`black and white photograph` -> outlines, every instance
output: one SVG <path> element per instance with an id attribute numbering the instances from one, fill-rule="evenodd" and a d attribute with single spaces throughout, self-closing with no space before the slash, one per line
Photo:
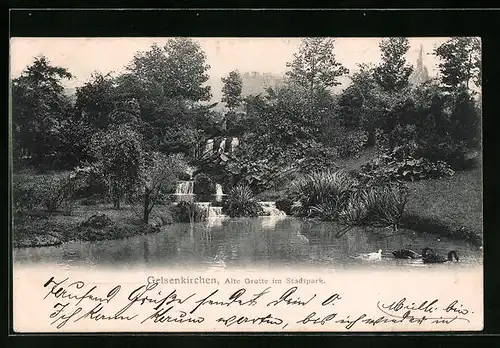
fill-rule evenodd
<path id="1" fill-rule="evenodd" d="M 100 310 L 101 319 L 119 315 L 104 308 L 86 315 L 85 308 L 62 315 L 70 307 L 56 295 L 89 286 L 70 287 L 68 277 L 57 274 L 112 272 L 124 282 L 127 272 L 141 270 L 151 295 L 161 283 L 173 284 L 168 271 L 217 273 L 221 279 L 188 274 L 181 282 L 205 286 L 231 284 L 241 287 L 267 284 L 258 274 L 276 274 L 270 281 L 290 289 L 276 303 L 299 304 L 296 320 L 289 325 L 297 330 L 313 330 L 306 325 L 321 322 L 321 330 L 367 330 L 417 330 L 443 324 L 466 325 L 471 311 L 464 302 L 431 299 L 379 302 L 378 315 L 357 314 L 314 317 L 307 301 L 331 303 L 349 294 L 297 296 L 301 285 L 313 287 L 305 274 L 384 275 L 383 281 L 372 286 L 397 291 L 398 286 L 431 291 L 435 283 L 421 284 L 417 274 L 432 274 L 433 279 L 460 279 L 461 273 L 476 277 L 464 297 L 479 296 L 472 302 L 482 304 L 483 228 L 481 45 L 480 37 L 333 37 L 261 38 L 225 37 L 15 38 L 10 40 L 12 254 L 15 286 L 17 272 L 40 268 L 54 273 L 39 284 L 41 298 L 54 298 L 44 324 L 51 329 L 77 330 L 91 316 L 96 327 L 103 325 L 92 316 Z M 283 308 L 280 316 L 239 319 L 217 318 L 217 323 L 232 330 L 261 321 L 253 330 L 274 330 L 288 327 L 282 314 L 295 308 Z M 210 322 L 193 317 L 203 309 L 191 312 L 180 310 L 178 316 L 192 326 L 205 321 L 206 327 L 216 331 Z M 390 278 L 395 271 L 415 276 L 415 284 Z M 214 293 L 200 304 L 216 306 L 223 300 Z M 104 296 L 113 287 L 100 279 L 102 290 L 93 290 Z M 258 294 L 255 298 L 275 300 L 263 287 Z M 278 280 L 280 272 L 297 275 Z M 397 312 L 395 302 L 408 310 Z M 13 309 L 22 312 L 23 304 Z"/>

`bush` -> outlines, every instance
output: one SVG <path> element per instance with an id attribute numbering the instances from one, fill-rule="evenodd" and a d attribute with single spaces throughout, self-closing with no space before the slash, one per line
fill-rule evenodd
<path id="1" fill-rule="evenodd" d="M 208 217 L 208 210 L 204 209 L 195 203 L 186 201 L 182 201 L 177 204 L 172 206 L 170 209 L 172 215 L 172 219 L 177 222 L 187 222 L 192 223 L 205 221 Z"/>
<path id="2" fill-rule="evenodd" d="M 341 170 L 333 172 L 331 171 L 316 172 L 299 178 L 292 182 L 290 190 L 290 198 L 294 201 L 298 201 L 301 207 L 297 209 L 297 215 L 302 216 L 309 216 L 322 215 L 321 211 L 327 210 L 331 211 L 333 204 L 341 209 L 346 203 L 351 191 L 357 186 L 358 182 L 345 171 Z"/>
<path id="3" fill-rule="evenodd" d="M 75 191 L 75 198 L 105 198 L 108 194 L 108 190 L 107 185 L 102 175 L 98 172 L 97 168 L 90 166 L 86 166 L 82 167 L 77 167 L 72 173 L 73 176 L 82 182 L 81 186 Z"/>
<path id="4" fill-rule="evenodd" d="M 205 195 L 211 195 L 215 193 L 215 184 L 212 180 L 208 175 L 204 173 L 201 173 L 196 175 L 194 179 L 194 186 L 193 190 L 194 194 Z"/>
<path id="5" fill-rule="evenodd" d="M 342 159 L 347 159 L 357 157 L 365 146 L 367 142 L 367 133 L 362 131 L 357 131 L 349 130 L 345 128 L 340 128 L 337 132 L 332 145 L 336 148 L 337 155 Z"/>
<path id="6" fill-rule="evenodd" d="M 85 221 L 81 223 L 81 226 L 86 227 L 99 228 L 103 228 L 112 224 L 113 224 L 113 222 L 109 217 L 104 214 L 94 214 Z"/>
<path id="7" fill-rule="evenodd" d="M 454 171 L 448 163 L 439 160 L 434 162 L 426 158 L 421 157 L 416 158 L 407 152 L 403 152 L 400 147 L 396 147 L 389 155 L 382 155 L 368 163 L 364 164 L 358 174 L 360 179 L 381 179 L 385 178 L 391 180 L 417 181 L 418 180 L 439 178 L 454 175 Z"/>
<path id="8" fill-rule="evenodd" d="M 36 205 L 40 202 L 40 198 L 37 194 L 34 187 L 26 186 L 18 182 L 14 182 L 12 187 L 13 207 L 13 211 L 14 215 L 20 215 L 25 214 L 34 209 Z"/>
<path id="9" fill-rule="evenodd" d="M 388 185 L 374 186 L 364 189 L 361 194 L 361 199 L 356 202 L 360 203 L 361 211 L 364 211 L 364 217 L 360 222 L 373 226 L 386 227 L 392 227 L 396 229 L 403 215 L 408 198 L 408 191 L 406 187 L 400 184 L 392 184 Z M 357 211 L 360 211 L 359 206 Z"/>
<path id="10" fill-rule="evenodd" d="M 70 213 L 71 209 L 71 200 L 74 196 L 75 191 L 79 186 L 79 182 L 70 177 L 65 174 L 46 174 L 44 175 L 21 175 L 17 178 L 14 178 L 13 187 L 13 205 L 15 214 L 24 214 L 35 209 L 40 208 L 48 212 L 54 212 L 64 208 L 64 213 Z"/>
<path id="11" fill-rule="evenodd" d="M 421 156 L 428 159 L 433 162 L 438 162 L 440 161 L 448 163 L 453 169 L 457 170 L 468 169 L 468 163 L 466 157 L 468 150 L 464 142 L 445 141 L 441 141 L 436 144 L 425 144 L 421 151 Z"/>
<path id="12" fill-rule="evenodd" d="M 397 228 L 405 208 L 408 196 L 407 188 L 399 183 L 392 183 L 381 180 L 367 180 L 360 182 L 344 171 L 331 172 L 327 171 L 304 176 L 292 183 L 291 194 L 292 199 L 298 201 L 298 205 L 293 205 L 294 211 L 298 215 L 318 218 L 322 220 L 337 221 L 349 225 L 365 225 L 389 227 Z M 281 203 L 291 210 L 293 201 L 289 200 L 285 203 Z"/>
<path id="13" fill-rule="evenodd" d="M 258 216 L 263 213 L 262 208 L 256 199 L 253 193 L 249 187 L 244 185 L 239 185 L 231 189 L 223 206 L 222 212 L 227 215 L 231 217 L 254 217 Z"/>

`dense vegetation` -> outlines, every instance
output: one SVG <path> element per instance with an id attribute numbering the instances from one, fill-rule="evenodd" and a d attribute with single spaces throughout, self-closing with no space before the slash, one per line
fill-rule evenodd
<path id="1" fill-rule="evenodd" d="M 46 214 L 60 212 L 71 214 L 71 206 L 76 200 L 91 205 L 110 202 L 118 211 L 125 204 L 140 206 L 142 222 L 148 223 L 154 206 L 170 203 L 170 193 L 174 192 L 177 180 L 191 178 L 187 168 L 195 168 L 196 194 L 214 194 L 216 183 L 221 183 L 229 196 L 222 209 L 232 216 L 257 216 L 260 211 L 255 195 L 272 190 L 283 192 L 276 204 L 291 214 L 337 221 L 347 224 L 365 224 L 398 227 L 408 198 L 405 182 L 449 177 L 472 166 L 469 153 L 481 150 L 480 130 L 481 112 L 480 96 L 475 88 L 481 84 L 480 45 L 476 38 L 452 38 L 436 48 L 434 54 L 441 58 L 440 77 L 414 86 L 408 81 L 413 69 L 404 59 L 409 47 L 407 38 L 382 39 L 380 43 L 381 61 L 377 66 L 362 65 L 354 72 L 350 72 L 335 58 L 335 40 L 323 38 L 303 39 L 299 50 L 287 65 L 288 70 L 283 83 L 260 94 L 242 97 L 242 79 L 239 72 L 233 70 L 223 79 L 222 98 L 225 108 L 216 110 L 212 104 L 205 53 L 195 41 L 185 38 L 170 39 L 163 48 L 155 45 L 145 52 L 138 52 L 121 75 L 94 73 L 89 81 L 77 88 L 74 102 L 64 94 L 63 80 L 73 78 L 66 68 L 54 66 L 44 57 L 38 57 L 12 84 L 12 123 L 14 164 L 13 203 L 15 218 L 22 219 L 38 210 Z M 353 172 L 339 171 L 341 161 L 358 156 L 365 148 L 375 148 L 382 154 Z M 199 221 L 206 214 L 185 202 L 172 209 L 179 221 Z M 349 73 L 351 83 L 338 95 L 333 94 L 330 87 L 340 85 L 339 78 Z M 232 138 L 237 138 L 239 145 L 231 151 L 226 151 Z M 216 151 L 204 152 L 209 139 Z M 28 170 L 32 175 L 20 175 Z"/>

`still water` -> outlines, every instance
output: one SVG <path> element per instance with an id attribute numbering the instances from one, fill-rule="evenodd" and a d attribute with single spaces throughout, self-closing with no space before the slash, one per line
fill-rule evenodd
<path id="1" fill-rule="evenodd" d="M 392 267 L 451 267 L 476 266 L 482 264 L 482 251 L 474 246 L 462 241 L 454 241 L 432 235 L 415 233 L 407 230 L 401 230 L 396 234 L 386 229 L 353 228 L 340 238 L 334 236 L 340 228 L 331 223 L 303 221 L 288 217 L 260 217 L 262 218 L 216 219 L 206 223 L 188 224 L 175 224 L 164 226 L 160 233 L 133 237 L 128 239 L 93 242 L 68 243 L 54 247 L 24 248 L 14 250 L 14 263 L 19 264 L 56 264 L 64 267 L 81 266 L 122 268 L 160 266 L 158 267 L 237 268 L 309 267 L 331 269 L 350 268 L 358 266 L 383 268 Z M 420 260 L 397 260 L 392 257 L 392 251 L 407 247 L 419 252 L 426 246 L 433 248 L 436 252 L 445 256 L 449 250 L 456 250 L 460 258 L 460 262 L 447 265 L 423 265 Z M 359 254 L 375 252 L 382 248 L 382 261 L 367 261 L 356 258 Z"/>

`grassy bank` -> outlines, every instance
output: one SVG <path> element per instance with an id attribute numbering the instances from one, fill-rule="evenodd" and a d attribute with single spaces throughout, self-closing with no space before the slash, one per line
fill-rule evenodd
<path id="1" fill-rule="evenodd" d="M 406 213 L 401 223 L 403 227 L 419 232 L 437 234 L 447 238 L 467 240 L 476 245 L 482 245 L 483 236 L 482 217 L 482 172 L 479 163 L 477 168 L 469 170 L 456 172 L 454 176 L 445 178 L 408 182 L 407 185 L 410 191 L 410 195 L 406 207 Z M 348 170 L 357 170 L 363 164 L 373 159 L 378 154 L 374 149 L 363 152 L 358 158 L 345 161 L 339 164 Z"/>
<path id="2" fill-rule="evenodd" d="M 407 213 L 403 222 L 404 227 L 423 232 L 439 234 L 446 237 L 469 240 L 475 244 L 481 245 L 483 232 L 482 221 L 482 176 L 480 168 L 472 170 L 457 172 L 453 177 L 409 183 L 410 195 L 406 209 Z"/>
<path id="3" fill-rule="evenodd" d="M 125 238 L 137 235 L 158 232 L 160 221 L 163 223 L 168 222 L 167 207 L 158 206 L 151 216 L 151 224 L 146 224 L 141 221 L 139 213 L 140 207 L 125 205 L 119 210 L 112 209 L 112 205 L 106 204 L 87 206 L 75 202 L 71 215 L 53 214 L 38 214 L 34 216 L 27 216 L 20 219 L 14 219 L 12 232 L 14 247 L 23 247 L 56 245 L 71 241 L 93 241 Z M 101 228 L 87 227 L 81 225 L 93 215 L 99 215 L 104 214 L 112 221 L 109 225 Z"/>
<path id="4" fill-rule="evenodd" d="M 418 232 L 434 234 L 447 238 L 465 240 L 482 247 L 483 239 L 482 214 L 482 174 L 479 162 L 476 168 L 462 171 L 457 171 L 453 176 L 439 179 L 432 179 L 406 183 L 409 189 L 409 196 L 405 211 L 400 227 Z M 378 155 L 377 151 L 369 148 L 358 157 L 338 162 L 339 166 L 349 171 L 354 170 L 359 170 L 361 166 Z M 283 190 L 271 190 L 258 195 L 261 200 L 275 200 L 283 198 L 286 193 L 284 188 Z"/>

